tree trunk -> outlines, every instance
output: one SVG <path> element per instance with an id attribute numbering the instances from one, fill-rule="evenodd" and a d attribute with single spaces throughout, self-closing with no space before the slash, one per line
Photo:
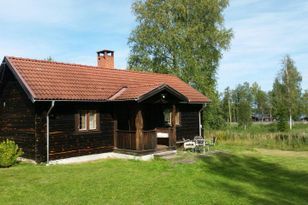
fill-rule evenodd
<path id="1" fill-rule="evenodd" d="M 229 120 L 230 126 L 232 121 L 231 108 L 230 101 L 228 98 L 228 102 L 229 114 Z"/>
<path id="2" fill-rule="evenodd" d="M 289 118 L 289 125 L 291 131 L 292 129 L 292 122 L 293 124 L 292 119 L 292 115 L 290 115 Z"/>

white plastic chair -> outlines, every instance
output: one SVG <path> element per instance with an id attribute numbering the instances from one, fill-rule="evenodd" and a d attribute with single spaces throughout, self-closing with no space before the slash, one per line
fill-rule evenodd
<path id="1" fill-rule="evenodd" d="M 194 141 L 196 144 L 196 149 L 197 147 L 200 151 L 200 147 L 205 153 L 205 143 L 206 143 L 204 138 L 200 136 L 196 136 L 194 137 Z"/>
<path id="2" fill-rule="evenodd" d="M 190 149 L 194 149 L 193 150 L 196 148 L 196 143 L 192 141 L 187 141 L 185 142 L 184 143 L 184 150 Z"/>

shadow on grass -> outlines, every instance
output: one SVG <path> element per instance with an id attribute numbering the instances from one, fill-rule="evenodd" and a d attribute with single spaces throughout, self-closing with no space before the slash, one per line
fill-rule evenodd
<path id="1" fill-rule="evenodd" d="M 289 170 L 277 164 L 263 161 L 255 157 L 247 156 L 240 156 L 229 154 L 220 153 L 219 155 L 203 158 L 201 158 L 205 170 L 219 176 L 218 180 L 205 181 L 201 181 L 197 184 L 203 188 L 210 186 L 211 187 L 219 187 L 222 191 L 239 198 L 244 198 L 248 200 L 253 204 L 270 204 L 274 205 L 289 204 L 308 204 L 308 172 Z"/>

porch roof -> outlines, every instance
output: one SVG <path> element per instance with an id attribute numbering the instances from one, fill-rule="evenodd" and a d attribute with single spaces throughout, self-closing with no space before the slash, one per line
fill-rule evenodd
<path id="1" fill-rule="evenodd" d="M 118 101 L 133 100 L 138 101 L 144 96 L 162 88 L 171 90 L 183 99 L 190 103 L 204 103 L 209 101 L 208 98 L 181 80 L 177 77 L 172 75 L 114 69 L 105 69 L 93 66 L 45 61 L 46 60 L 37 60 L 24 58 L 10 57 L 5 57 L 4 61 L 16 77 L 32 101 L 60 100 L 67 101 Z"/>

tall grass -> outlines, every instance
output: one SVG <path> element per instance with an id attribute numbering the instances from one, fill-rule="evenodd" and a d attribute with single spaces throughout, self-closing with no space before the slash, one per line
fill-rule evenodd
<path id="1" fill-rule="evenodd" d="M 279 149 L 286 150 L 308 150 L 308 124 L 296 124 L 293 130 L 285 132 L 278 132 L 275 128 L 275 124 L 254 124 L 246 130 L 239 128 L 236 124 L 224 130 L 214 131 L 210 131 L 206 132 L 206 136 L 216 136 L 218 139 L 218 143 L 233 145 L 241 145 L 254 147 L 269 148 Z"/>

